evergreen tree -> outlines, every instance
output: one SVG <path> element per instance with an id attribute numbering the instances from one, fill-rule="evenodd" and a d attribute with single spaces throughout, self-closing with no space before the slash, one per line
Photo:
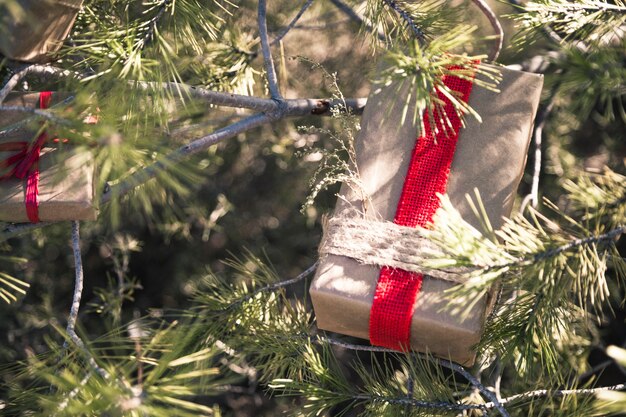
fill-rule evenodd
<path id="1" fill-rule="evenodd" d="M 624 300 L 626 212 L 626 89 L 626 5 L 620 0 L 546 0 L 492 5 L 482 2 L 362 0 L 251 1 L 245 0 L 86 0 L 63 47 L 45 64 L 26 64 L 5 59 L 1 63 L 0 111 L 27 112 L 29 123 L 52 131 L 95 159 L 101 218 L 96 223 L 78 222 L 4 224 L 0 230 L 3 254 L 0 281 L 0 415 L 65 416 L 278 415 L 514 415 L 559 416 L 618 415 L 626 412 L 626 341 Z M 397 352 L 317 329 L 306 289 L 316 264 L 322 214 L 332 207 L 339 182 L 356 181 L 353 147 L 369 81 L 409 83 L 416 119 L 424 112 L 439 114 L 431 92 L 450 67 L 497 59 L 499 63 L 545 75 L 545 87 L 517 209 L 501 230 L 475 230 L 445 200 L 433 228 L 422 231 L 441 251 L 423 256 L 427 268 L 465 267 L 469 279 L 448 295 L 453 309 L 499 285 L 502 293 L 477 348 L 479 360 L 472 369 L 425 354 Z M 2 105 L 12 91 L 69 91 L 68 99 L 46 110 Z M 23 1 L 0 0 L 0 11 L 6 19 L 24 19 Z M 498 71 L 479 64 L 484 81 L 476 88 L 497 88 Z M 465 117 L 481 117 L 458 100 L 455 109 Z M 481 217 L 480 196 L 470 195 Z M 97 124 L 83 123 L 87 114 L 97 118 Z"/>

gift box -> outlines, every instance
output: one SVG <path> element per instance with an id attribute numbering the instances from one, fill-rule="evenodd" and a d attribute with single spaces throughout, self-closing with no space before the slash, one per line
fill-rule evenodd
<path id="1" fill-rule="evenodd" d="M 36 215 L 39 221 L 96 220 L 97 214 L 94 174 L 94 160 L 90 152 L 79 152 L 69 143 L 57 138 L 50 132 L 37 132 L 37 124 L 25 121 L 32 115 L 19 111 L 0 111 L 0 165 L 2 169 L 0 183 L 0 220 L 11 222 L 26 222 L 33 221 L 32 215 Z M 11 93 L 2 106 L 14 106 L 34 108 L 40 107 L 43 93 Z M 69 95 L 64 93 L 48 94 L 46 107 L 65 100 Z M 16 171 L 28 157 L 36 159 L 23 173 L 22 178 L 16 177 Z M 38 141 L 42 142 L 38 158 L 33 153 Z M 36 212 L 29 215 L 29 210 Z"/>
<path id="2" fill-rule="evenodd" d="M 16 60 L 37 63 L 42 63 L 52 59 L 50 54 L 59 50 L 64 40 L 68 35 L 73 25 L 82 4 L 83 0 L 17 0 L 18 11 L 17 15 L 10 13 L 5 6 L 0 8 L 0 51 L 5 57 Z"/>
<path id="3" fill-rule="evenodd" d="M 459 133 L 429 138 L 430 142 L 421 137 L 416 141 L 420 121 L 403 120 L 402 108 L 408 92 L 394 84 L 372 90 L 362 117 L 361 130 L 355 142 L 356 159 L 361 188 L 343 183 L 334 214 L 335 219 L 354 219 L 379 222 L 392 221 L 401 226 L 427 226 L 439 204 L 437 193 L 447 193 L 453 205 L 468 222 L 480 230 L 480 222 L 473 213 L 465 195 L 478 190 L 494 230 L 502 226 L 503 218 L 510 215 L 525 165 L 528 148 L 543 82 L 543 76 L 500 68 L 502 79 L 498 86 L 500 93 L 472 85 L 472 81 L 452 80 L 456 90 L 482 118 L 482 124 L 472 117 L 466 117 L 464 128 L 460 127 L 460 120 L 450 120 Z M 474 347 L 480 340 L 486 316 L 493 307 L 494 291 L 477 302 L 469 315 L 462 317 L 446 308 L 446 290 L 458 284 L 452 280 L 412 273 L 391 267 L 381 261 L 365 263 L 359 255 L 350 255 L 349 250 L 327 251 L 323 242 L 320 248 L 320 263 L 310 289 L 318 328 L 369 340 L 374 344 L 400 350 L 412 349 L 433 354 L 469 366 L 475 361 Z M 397 245 L 394 239 L 387 236 L 387 245 Z M 357 250 L 352 246 L 352 251 L 371 251 L 366 247 Z M 414 109 L 409 107 L 407 114 L 413 114 Z M 426 117 L 426 132 L 430 128 Z"/>

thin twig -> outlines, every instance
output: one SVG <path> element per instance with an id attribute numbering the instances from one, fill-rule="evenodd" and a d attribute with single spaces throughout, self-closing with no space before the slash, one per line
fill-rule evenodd
<path id="1" fill-rule="evenodd" d="M 198 139 L 173 151 L 165 157 L 163 162 L 158 162 L 141 169 L 129 177 L 107 189 L 100 200 L 100 204 L 107 204 L 112 198 L 125 196 L 138 186 L 157 176 L 159 172 L 167 169 L 169 165 L 180 161 L 206 149 L 224 140 L 235 136 L 253 128 L 276 120 L 274 116 L 269 116 L 265 114 L 256 114 Z M 343 105 L 344 100 L 294 99 L 296 100 L 286 100 L 286 110 L 281 117 L 290 117 L 308 115 L 328 115 L 335 106 Z M 59 222 L 42 222 L 38 223 L 26 223 L 6 224 L 0 233 L 0 242 L 30 231 L 57 223 Z M 366 103 L 366 99 L 345 99 L 348 109 L 358 115 L 362 111 Z"/>
<path id="2" fill-rule="evenodd" d="M 71 221 L 71 233 L 73 253 L 75 265 L 75 284 L 73 297 L 66 330 L 71 339 L 79 346 L 83 346 L 83 343 L 76 333 L 75 329 L 81 301 L 82 295 L 84 275 L 83 274 L 82 261 L 80 245 L 79 222 L 77 221 Z"/>
<path id="3" fill-rule="evenodd" d="M 580 239 L 576 239 L 566 244 L 535 255 L 530 262 L 534 263 L 538 261 L 553 257 L 559 254 L 570 250 L 580 246 L 611 240 L 621 235 L 626 233 L 626 226 L 621 226 L 600 235 L 592 236 Z"/>
<path id="4" fill-rule="evenodd" d="M 394 405 L 405 405 L 411 407 L 427 409 L 433 409 L 453 411 L 486 410 L 486 407 L 482 404 L 466 404 L 442 402 L 432 402 L 410 398 L 401 398 L 367 394 L 359 394 L 351 397 L 352 400 L 361 401 L 381 402 Z"/>
<path id="5" fill-rule="evenodd" d="M 555 86 L 552 90 L 551 96 L 548 103 L 538 115 L 536 119 L 534 133 L 534 144 L 535 148 L 534 153 L 534 159 L 533 174 L 530 194 L 524 198 L 520 207 L 520 212 L 523 213 L 528 203 L 530 203 L 533 208 L 537 208 L 539 201 L 539 185 L 542 161 L 542 141 L 544 128 L 550 114 L 554 106 L 558 86 Z"/>
<path id="6" fill-rule="evenodd" d="M 341 0 L 330 0 L 337 8 L 345 14 L 352 20 L 363 26 L 368 32 L 372 33 L 376 32 L 377 38 L 381 41 L 386 42 L 387 40 L 384 34 L 376 28 L 375 28 L 360 15 L 355 11 L 348 5 Z"/>
<path id="7" fill-rule="evenodd" d="M 542 141 L 543 131 L 548 117 L 554 105 L 554 100 L 552 100 L 546 107 L 540 116 L 540 119 L 536 125 L 534 134 L 535 150 L 534 160 L 533 179 L 531 189 L 531 203 L 534 208 L 538 207 L 539 197 L 539 179 L 541 171 L 542 147 Z"/>
<path id="8" fill-rule="evenodd" d="M 29 72 L 29 70 L 33 65 L 29 65 L 13 73 L 8 79 L 0 90 L 0 104 L 4 101 L 8 95 Z"/>
<path id="9" fill-rule="evenodd" d="M 70 125 L 71 123 L 69 120 L 58 117 L 49 111 L 44 110 L 37 108 L 18 106 L 4 106 L 0 105 L 0 111 L 5 112 L 21 112 L 35 115 L 52 121 L 58 124 L 66 125 Z"/>
<path id="10" fill-rule="evenodd" d="M 278 85 L 277 77 L 269 43 L 267 30 L 266 7 L 266 0 L 259 0 L 258 9 L 258 24 L 265 69 L 267 74 L 268 86 L 270 93 L 272 99 L 282 101 L 282 97 Z"/>
<path id="11" fill-rule="evenodd" d="M 495 405 L 491 408 L 496 408 L 503 417 L 510 417 L 509 413 L 502 405 L 494 393 L 486 388 L 480 381 L 462 366 L 447 360 L 437 358 L 417 352 L 410 352 L 412 354 L 453 371 L 461 375 L 472 385 L 476 388 L 488 399 Z M 357 351 L 377 352 L 398 354 L 399 352 L 391 349 L 377 346 L 351 344 L 327 337 L 320 336 L 318 339 L 320 343 L 326 343 L 347 349 Z"/>
<path id="12" fill-rule="evenodd" d="M 317 267 L 320 261 L 316 261 L 315 263 L 310 266 L 304 271 L 295 277 L 293 278 L 271 284 L 260 288 L 235 300 L 226 307 L 224 311 L 230 310 L 248 300 L 253 299 L 257 295 L 264 292 L 271 291 L 291 285 L 301 281 L 310 275 Z"/>
<path id="13" fill-rule="evenodd" d="M 122 181 L 110 187 L 103 195 L 100 201 L 101 204 L 106 204 L 113 198 L 123 196 L 127 194 L 138 186 L 157 176 L 159 174 L 167 171 L 170 167 L 195 154 L 205 150 L 225 139 L 232 137 L 273 120 L 271 117 L 263 113 L 259 113 L 248 117 L 233 124 L 193 141 L 190 143 L 181 147 L 170 153 L 162 160 L 154 163 L 139 171 L 137 171 Z"/>
<path id="14" fill-rule="evenodd" d="M 302 16 L 306 11 L 312 4 L 314 0 L 307 0 L 296 15 L 291 21 L 281 32 L 271 43 L 271 45 L 274 45 L 281 41 L 287 34 L 297 23 Z"/>
<path id="15" fill-rule="evenodd" d="M 488 3 L 483 0 L 472 0 L 473 2 L 480 10 L 486 17 L 489 21 L 496 35 L 496 42 L 493 47 L 489 55 L 489 60 L 493 61 L 497 60 L 502 48 L 503 44 L 504 34 L 503 29 L 499 21 L 497 16 L 491 8 Z"/>
<path id="16" fill-rule="evenodd" d="M 592 368 L 577 377 L 576 380 L 579 382 L 583 381 L 592 376 L 612 365 L 612 364 L 616 362 L 612 358 L 607 360 L 606 360 L 596 365 Z"/>
<path id="17" fill-rule="evenodd" d="M 80 390 L 88 381 L 91 376 L 91 372 L 87 372 L 86 374 L 77 386 L 69 392 L 59 404 L 56 412 L 64 411 L 69 404 L 70 400 L 74 399 L 80 391 Z"/>
<path id="18" fill-rule="evenodd" d="M 496 396 L 500 401 L 501 399 L 501 384 L 502 380 L 503 372 L 504 369 L 502 365 L 502 361 L 500 356 L 499 353 L 496 357 L 495 361 L 495 365 L 494 374 L 495 372 L 494 391 Z"/>
<path id="19" fill-rule="evenodd" d="M 562 397 L 570 395 L 592 395 L 600 392 L 613 391 L 621 391 L 626 390 L 626 383 L 622 383 L 611 386 L 593 388 L 579 389 L 549 390 L 536 390 L 514 395 L 501 400 L 501 404 L 507 404 L 518 401 L 536 398 L 549 397 Z M 487 403 L 483 405 L 487 408 L 493 408 L 495 407 L 494 403 Z"/>
<path id="20" fill-rule="evenodd" d="M 500 269 L 518 266 L 523 266 L 536 263 L 536 262 L 551 258 L 562 253 L 576 248 L 582 246 L 612 240 L 623 234 L 626 234 L 626 226 L 620 226 L 603 234 L 591 236 L 584 238 L 572 240 L 566 244 L 538 253 L 529 258 L 525 257 L 521 257 L 513 261 L 501 264 L 483 266 L 476 265 L 483 270 Z"/>
<path id="21" fill-rule="evenodd" d="M 152 82 L 131 82 L 136 87 L 145 90 L 164 89 L 182 96 L 188 96 L 193 98 L 202 100 L 209 104 L 220 106 L 249 109 L 261 112 L 272 113 L 278 111 L 279 105 L 276 100 L 265 98 L 229 93 L 215 91 L 189 85 L 171 82 L 158 83 Z M 326 114 L 331 114 L 330 109 L 343 103 L 343 101 L 336 100 L 316 99 L 285 99 L 285 105 L 284 116 L 295 116 L 311 114 L 319 115 Z M 346 99 L 346 105 L 354 114 L 358 114 L 362 111 L 367 100 L 366 98 L 355 98 L 351 99 Z"/>
<path id="22" fill-rule="evenodd" d="M 68 323 L 66 329 L 67 334 L 72 342 L 83 351 L 93 369 L 103 378 L 108 379 L 110 376 L 107 371 L 100 367 L 89 353 L 83 341 L 77 334 L 75 329 L 80 307 L 81 300 L 84 281 L 80 244 L 79 221 L 71 221 L 71 233 L 73 253 L 75 265 L 75 284 L 71 307 L 68 319 Z M 63 347 L 68 347 L 66 342 Z"/>
<path id="23" fill-rule="evenodd" d="M 18 84 L 24 77 L 30 74 L 47 75 L 62 78 L 75 78 L 79 79 L 83 76 L 76 72 L 45 65 L 30 65 L 21 68 L 11 76 L 9 78 L 0 91 L 0 104 L 4 101 L 9 94 Z"/>
<path id="24" fill-rule="evenodd" d="M 162 17 L 167 9 L 172 0 L 163 0 L 159 6 L 158 5 L 159 9 L 155 16 L 149 20 L 146 24 L 148 28 L 142 39 L 138 43 L 138 44 L 142 50 L 152 41 L 159 21 Z"/>

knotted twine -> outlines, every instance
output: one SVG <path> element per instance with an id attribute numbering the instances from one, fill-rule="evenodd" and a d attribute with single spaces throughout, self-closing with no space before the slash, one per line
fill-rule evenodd
<path id="1" fill-rule="evenodd" d="M 339 213 L 335 213 L 332 218 L 323 219 L 323 238 L 319 248 L 319 256 L 334 255 L 352 258 L 362 264 L 381 267 L 386 266 L 407 271 L 414 272 L 455 283 L 463 283 L 468 280 L 472 271 L 478 269 L 477 267 L 430 268 L 424 265 L 427 261 L 445 256 L 443 249 L 429 240 L 423 229 L 404 226 L 388 221 L 380 221 L 364 218 L 356 209 L 349 209 Z"/>

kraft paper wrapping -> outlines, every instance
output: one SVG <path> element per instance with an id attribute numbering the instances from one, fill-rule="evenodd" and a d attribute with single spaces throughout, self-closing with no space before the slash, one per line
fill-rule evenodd
<path id="1" fill-rule="evenodd" d="M 93 158 L 89 152 L 75 153 L 70 146 L 66 145 L 61 149 L 44 147 L 39 164 L 40 173 L 39 192 L 39 217 L 41 221 L 88 220 L 94 220 L 98 217 L 95 198 L 94 163 Z M 28 222 L 24 201 L 26 181 L 17 179 L 0 180 L 0 221 L 15 222 Z M 33 140 L 37 132 L 33 126 L 20 124 L 29 114 L 22 112 L 0 111 L 0 142 L 23 141 Z M 2 105 L 11 106 L 38 107 L 39 93 L 13 93 L 5 101 Z M 51 106 L 65 99 L 69 95 L 62 93 L 53 93 Z M 13 152 L 0 152 L 0 160 L 7 158 Z"/>
<path id="2" fill-rule="evenodd" d="M 480 230 L 480 225 L 466 200 L 466 194 L 477 188 L 483 200 L 487 214 L 494 228 L 502 227 L 503 218 L 510 215 L 526 161 L 526 157 L 543 82 L 542 76 L 501 68 L 502 78 L 498 93 L 474 85 L 469 102 L 482 118 L 482 124 L 469 115 L 466 119 L 466 127 L 461 130 L 447 186 L 447 192 L 454 206 L 469 223 Z M 396 86 L 392 85 L 370 95 L 361 122 L 361 130 L 355 144 L 357 164 L 365 192 L 370 198 L 366 201 L 346 184 L 342 186 L 335 213 L 355 212 L 349 207 L 366 208 L 366 218 L 393 221 L 419 126 L 410 120 L 402 124 L 400 107 L 392 113 L 386 111 L 390 104 L 399 101 Z M 369 317 L 380 270 L 378 266 L 364 265 L 351 258 L 333 255 L 322 256 L 310 292 L 319 328 L 369 340 Z M 425 276 L 421 290 L 417 297 L 411 325 L 411 347 L 418 351 L 427 352 L 469 366 L 475 361 L 475 353 L 472 348 L 479 342 L 486 316 L 493 306 L 493 293 L 478 302 L 472 313 L 464 320 L 445 310 L 446 302 L 443 292 L 457 284 L 447 281 Z"/>
<path id="3" fill-rule="evenodd" d="M 55 52 L 60 49 L 63 41 L 68 35 L 73 25 L 82 4 L 83 0 L 17 0 L 17 4 L 21 9 L 19 16 L 13 16 L 6 8 L 0 7 L 0 52 L 8 58 L 21 61 L 42 63 L 51 60 L 50 53 Z"/>

